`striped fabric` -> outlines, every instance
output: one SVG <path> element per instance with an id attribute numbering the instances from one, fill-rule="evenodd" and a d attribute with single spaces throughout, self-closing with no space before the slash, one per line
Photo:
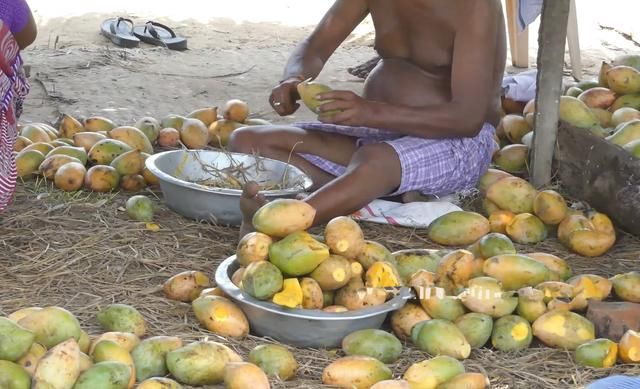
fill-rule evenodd
<path id="1" fill-rule="evenodd" d="M 17 179 L 15 157 L 13 150 L 17 136 L 17 118 L 21 112 L 22 101 L 28 92 L 28 85 L 22 67 L 22 62 L 19 52 L 19 47 L 8 27 L 0 20 L 0 144 L 0 212 L 6 209 L 12 198 L 14 193 Z"/>

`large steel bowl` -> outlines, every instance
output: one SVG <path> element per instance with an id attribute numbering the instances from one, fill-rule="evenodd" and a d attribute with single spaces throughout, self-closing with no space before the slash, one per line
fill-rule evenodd
<path id="1" fill-rule="evenodd" d="M 240 167 L 247 181 L 255 181 L 260 184 L 271 183 L 279 183 L 284 188 L 280 190 L 265 190 L 260 192 L 269 200 L 280 198 L 292 198 L 310 188 L 312 184 L 311 179 L 296 167 L 276 160 L 229 152 L 202 150 L 176 150 L 154 154 L 146 160 L 146 167 L 159 179 L 162 192 L 169 207 L 179 214 L 189 218 L 224 225 L 240 225 L 242 220 L 239 204 L 241 190 L 213 187 L 198 183 L 216 178 L 211 169 L 221 171 Z"/>
<path id="2" fill-rule="evenodd" d="M 355 331 L 363 329 L 379 329 L 389 313 L 404 306 L 407 300 L 413 297 L 410 288 L 402 288 L 396 296 L 382 305 L 359 310 L 340 313 L 330 313 L 318 310 L 298 309 L 288 309 L 267 301 L 260 301 L 250 296 L 242 291 L 232 283 L 231 276 L 240 267 L 233 255 L 219 265 L 215 274 L 216 283 L 231 299 L 235 301 L 247 317 L 253 334 L 272 338 L 283 343 L 300 347 L 327 348 L 340 347 L 343 338 Z"/>

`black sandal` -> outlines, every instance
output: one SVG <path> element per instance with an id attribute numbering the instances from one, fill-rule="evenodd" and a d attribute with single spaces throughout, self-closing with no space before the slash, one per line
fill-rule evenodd
<path id="1" fill-rule="evenodd" d="M 142 41 L 153 45 L 165 47 L 174 50 L 187 50 L 187 42 L 186 38 L 177 36 L 171 28 L 162 24 L 153 21 L 149 21 L 143 26 L 136 26 L 133 30 L 134 35 Z"/>
<path id="2" fill-rule="evenodd" d="M 133 21 L 126 18 L 118 17 L 116 18 L 111 18 L 104 21 L 101 26 L 101 33 L 115 44 L 122 47 L 129 48 L 134 48 L 139 46 L 140 40 L 133 35 L 134 25 Z"/>

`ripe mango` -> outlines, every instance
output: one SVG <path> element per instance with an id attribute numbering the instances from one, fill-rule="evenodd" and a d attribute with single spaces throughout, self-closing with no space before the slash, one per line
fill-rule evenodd
<path id="1" fill-rule="evenodd" d="M 299 231 L 291 234 L 285 238 L 271 245 L 269 249 L 269 260 L 281 270 L 284 274 L 292 276 L 300 276 L 308 274 L 315 270 L 322 262 L 329 258 L 329 250 L 327 246 L 317 241 L 307 233 L 303 231 Z"/>
<path id="2" fill-rule="evenodd" d="M 364 356 L 347 356 L 334 361 L 324 369 L 322 376 L 322 383 L 326 385 L 348 388 L 359 389 L 365 389 L 369 388 L 378 382 L 390 379 L 393 376 L 391 370 L 384 364 L 376 359 Z"/>
<path id="3" fill-rule="evenodd" d="M 36 150 L 40 152 L 45 156 L 55 148 L 52 144 L 48 143 L 40 142 L 35 142 L 28 146 L 21 151 L 25 152 L 29 150 Z"/>
<path id="4" fill-rule="evenodd" d="M 505 290 L 517 290 L 523 287 L 530 286 L 535 286 L 545 281 L 550 280 L 551 272 L 544 264 L 524 255 L 516 254 L 514 255 L 501 255 L 490 258 L 484 263 L 483 269 L 485 274 L 500 281 Z"/>
<path id="5" fill-rule="evenodd" d="M 498 210 L 490 213 L 489 217 L 490 229 L 494 233 L 506 234 L 506 226 L 512 221 L 515 216 L 513 212 L 506 210 Z"/>
<path id="6" fill-rule="evenodd" d="M 131 367 L 119 361 L 103 361 L 95 364 L 85 371 L 80 374 L 76 383 L 73 387 L 75 389 L 90 389 L 99 388 L 120 389 L 127 389 L 131 380 L 132 374 Z"/>
<path id="7" fill-rule="evenodd" d="M 402 281 L 394 265 L 388 262 L 381 261 L 373 264 L 365 273 L 365 285 L 368 287 L 381 288 L 398 287 L 402 286 Z"/>
<path id="8" fill-rule="evenodd" d="M 589 108 L 593 108 L 606 109 L 610 107 L 616 100 L 616 93 L 611 90 L 604 87 L 596 87 L 585 91 L 578 96 L 578 99 L 585 103 Z"/>
<path id="9" fill-rule="evenodd" d="M 142 195 L 137 195 L 129 198 L 126 203 L 126 210 L 129 217 L 134 220 L 142 222 L 151 222 L 153 219 L 153 215 L 154 211 L 153 204 L 150 199 Z"/>
<path id="10" fill-rule="evenodd" d="M 58 139 L 60 136 L 59 131 L 54 128 L 48 124 L 46 123 L 34 123 L 36 124 L 31 124 L 38 127 L 44 130 L 49 136 L 52 141 Z"/>
<path id="11" fill-rule="evenodd" d="M 178 337 L 164 336 L 157 336 L 142 340 L 133 350 L 131 354 L 136 370 L 136 377 L 138 381 L 142 381 L 148 378 L 156 376 L 165 376 L 168 372 L 165 361 L 166 354 L 171 351 L 179 348 L 183 346 L 182 340 Z"/>
<path id="12" fill-rule="evenodd" d="M 526 172 L 528 169 L 528 158 L 529 148 L 523 144 L 512 144 L 504 147 L 493 156 L 493 162 L 496 167 L 507 172 L 515 174 L 520 174 Z"/>
<path id="13" fill-rule="evenodd" d="M 120 180 L 120 176 L 114 167 L 103 165 L 97 165 L 91 167 L 86 173 L 84 183 L 86 188 L 94 192 L 100 192 L 104 193 L 113 191 L 118 187 Z"/>
<path id="14" fill-rule="evenodd" d="M 472 349 L 480 348 L 484 346 L 491 336 L 493 329 L 494 322 L 491 316 L 481 313 L 471 312 L 457 318 L 454 323 L 460 330 L 470 345 Z"/>
<path id="15" fill-rule="evenodd" d="M 480 373 L 463 373 L 442 384 L 438 386 L 438 389 L 484 389 L 490 387 L 490 382 L 488 378 L 484 375 Z"/>
<path id="16" fill-rule="evenodd" d="M 536 289 L 542 292 L 544 297 L 543 298 L 544 303 L 549 303 L 551 300 L 556 299 L 569 300 L 573 299 L 576 293 L 575 289 L 573 285 L 562 282 L 556 281 L 546 281 L 536 286 Z"/>
<path id="17" fill-rule="evenodd" d="M 630 94 L 619 96 L 609 109 L 612 112 L 616 112 L 623 108 L 628 108 L 637 110 L 640 109 L 640 93 L 636 93 L 634 94 Z M 624 121 L 632 120 L 628 119 Z"/>
<path id="18" fill-rule="evenodd" d="M 33 333 L 7 318 L 0 317 L 0 360 L 5 360 L 15 362 L 23 356 L 28 353 L 34 341 L 35 337 Z"/>
<path id="19" fill-rule="evenodd" d="M 31 388 L 31 377 L 20 365 L 6 360 L 0 360 L 0 387 L 8 389 L 27 389 Z"/>
<path id="20" fill-rule="evenodd" d="M 243 338 L 248 335 L 249 329 L 249 323 L 244 313 L 233 303 L 229 300 L 223 297 L 213 296 L 204 296 L 196 298 L 192 303 L 193 310 L 198 321 L 208 330 L 214 333 L 222 336 Z"/>
<path id="21" fill-rule="evenodd" d="M 563 96 L 560 98 L 559 113 L 560 120 L 578 128 L 590 129 L 599 125 L 599 121 L 595 114 L 589 109 L 589 107 L 576 97 L 567 96 Z"/>
<path id="22" fill-rule="evenodd" d="M 566 204 L 566 200 L 558 193 L 552 190 L 545 190 L 539 192 L 534 199 L 533 208 L 533 213 L 544 223 L 548 225 L 557 225 L 565 219 L 568 213 L 568 208 Z"/>
<path id="23" fill-rule="evenodd" d="M 128 192 L 139 192 L 143 190 L 146 186 L 146 182 L 143 176 L 138 174 L 128 175 L 122 176 L 120 182 L 120 186 L 123 191 Z"/>
<path id="24" fill-rule="evenodd" d="M 395 335 L 402 340 L 409 340 L 411 337 L 411 330 L 417 323 L 431 319 L 424 309 L 417 304 L 409 302 L 398 310 L 394 311 L 391 315 L 390 324 Z"/>
<path id="25" fill-rule="evenodd" d="M 436 271 L 437 281 L 437 285 L 445 290 L 448 295 L 453 295 L 462 289 L 467 286 L 468 281 L 472 278 L 474 270 L 474 255 L 470 252 L 466 250 L 456 250 L 443 257 L 438 266 Z"/>
<path id="26" fill-rule="evenodd" d="M 421 323 L 412 329 L 412 338 L 419 349 L 433 355 L 444 355 L 461 360 L 469 357 L 471 349 L 471 347 L 458 327 L 450 321 L 439 319 L 433 319 Z"/>
<path id="27" fill-rule="evenodd" d="M 39 171 L 47 180 L 54 181 L 55 175 L 59 168 L 68 163 L 73 162 L 82 165 L 81 161 L 74 157 L 69 156 L 67 155 L 59 154 L 57 155 L 53 155 L 48 157 L 43 161 L 39 167 Z M 82 184 L 82 180 L 80 180 L 80 185 Z"/>
<path id="28" fill-rule="evenodd" d="M 506 233 L 514 242 L 522 244 L 535 244 L 543 241 L 547 236 L 547 230 L 543 222 L 537 217 L 529 213 L 523 213 L 515 216 L 512 220 L 506 227 Z"/>
<path id="29" fill-rule="evenodd" d="M 109 134 L 112 139 L 118 140 L 128 145 L 132 149 L 136 149 L 140 151 L 144 152 L 148 154 L 153 154 L 154 151 L 150 141 L 144 133 L 138 129 L 134 127 L 127 126 L 123 126 L 112 129 Z"/>
<path id="30" fill-rule="evenodd" d="M 527 181 L 517 177 L 508 177 L 498 181 L 489 187 L 486 195 L 487 199 L 496 204 L 500 209 L 510 211 L 515 214 L 526 213 L 531 213 L 533 210 L 533 205 L 537 192 L 533 186 Z"/>
<path id="31" fill-rule="evenodd" d="M 466 308 L 473 312 L 485 314 L 495 318 L 497 318 L 511 314 L 515 310 L 518 303 L 518 298 L 508 293 L 504 292 L 501 284 L 497 279 L 489 277 L 477 277 L 469 281 L 467 289 L 458 296 Z"/>
<path id="32" fill-rule="evenodd" d="M 31 376 L 33 376 L 36 367 L 41 358 L 45 355 L 47 351 L 45 347 L 37 343 L 33 343 L 30 348 L 28 352 L 21 357 L 16 363 L 23 367 L 24 370 Z"/>
<path id="33" fill-rule="evenodd" d="M 619 342 L 619 357 L 622 362 L 629 364 L 636 364 L 640 363 L 640 333 L 632 330 L 628 330 L 622 337 Z"/>
<path id="34" fill-rule="evenodd" d="M 283 346 L 274 344 L 263 344 L 265 345 L 260 345 L 251 350 L 248 357 L 249 361 L 259 367 L 270 377 L 274 377 L 283 381 L 287 381 L 295 376 L 298 366 L 297 362 L 293 354 L 288 349 Z"/>
<path id="35" fill-rule="evenodd" d="M 429 226 L 427 232 L 429 239 L 438 244 L 450 246 L 459 246 L 472 244 L 490 231 L 489 221 L 484 217 L 478 213 L 465 211 L 455 211 L 439 217 L 432 222 Z"/>
<path id="36" fill-rule="evenodd" d="M 533 324 L 533 334 L 541 341 L 549 347 L 574 350 L 582 344 L 595 339 L 595 332 L 594 325 L 587 319 L 573 312 L 560 310 L 554 310 L 539 317 Z"/>
<path id="37" fill-rule="evenodd" d="M 224 381 L 226 389 L 243 389 L 247 388 L 258 389 L 270 389 L 269 381 L 265 373 L 257 366 L 251 363 L 243 362 L 229 362 L 224 369 Z"/>
<path id="38" fill-rule="evenodd" d="M 597 275 L 589 274 L 583 274 L 571 278 L 566 282 L 574 287 L 575 297 L 572 303 L 572 308 L 579 310 L 585 309 L 590 299 L 601 301 L 605 299 L 610 295 L 613 285 L 611 281 L 606 278 Z"/>
<path id="39" fill-rule="evenodd" d="M 608 368 L 613 366 L 616 362 L 618 354 L 618 345 L 614 342 L 608 339 L 596 339 L 580 345 L 576 348 L 575 355 L 576 362 L 578 365 L 596 368 Z"/>
<path id="40" fill-rule="evenodd" d="M 245 126 L 241 123 L 225 119 L 220 119 L 211 124 L 208 129 L 209 139 L 209 144 L 215 147 L 224 148 L 227 146 L 232 133 L 239 128 Z"/>
<path id="41" fill-rule="evenodd" d="M 608 87 L 615 93 L 623 95 L 631 94 L 640 92 L 640 72 L 634 68 L 629 66 L 615 66 L 606 73 Z"/>
<path id="42" fill-rule="evenodd" d="M 432 318 L 453 321 L 462 316 L 465 312 L 464 306 L 458 298 L 454 296 L 447 296 L 442 288 L 430 287 L 422 288 L 418 291 L 418 297 L 421 305 L 427 314 Z"/>
<path id="43" fill-rule="evenodd" d="M 640 139 L 640 119 L 635 119 L 621 125 L 614 133 L 605 139 L 615 145 L 623 146 L 627 144 Z"/>
<path id="44" fill-rule="evenodd" d="M 260 300 L 268 300 L 276 293 L 282 289 L 283 283 L 283 277 L 281 271 L 274 265 L 270 262 L 264 261 L 255 262 L 248 265 L 242 275 L 242 289 L 251 296 Z"/>
<path id="45" fill-rule="evenodd" d="M 70 115 L 64 113 L 60 123 L 59 132 L 60 137 L 65 138 L 71 139 L 75 133 L 86 131 L 85 130 L 84 126 L 76 119 Z"/>
<path id="46" fill-rule="evenodd" d="M 86 164 L 88 159 L 86 151 L 82 147 L 66 146 L 60 146 L 62 147 L 57 147 L 50 151 L 45 157 L 49 157 L 55 155 L 66 155 L 79 159 L 84 166 Z"/>
<path id="47" fill-rule="evenodd" d="M 363 251 L 365 244 L 364 234 L 358 223 L 349 217 L 339 216 L 328 222 L 324 232 L 325 242 L 330 249 L 332 253 L 348 258 L 357 258 Z"/>
<path id="48" fill-rule="evenodd" d="M 531 126 L 527 123 L 524 117 L 520 115 L 511 114 L 503 117 L 499 125 L 509 141 L 515 144 L 520 143 L 523 136 L 532 130 Z"/>
<path id="49" fill-rule="evenodd" d="M 40 359 L 34 373 L 31 389 L 71 389 L 76 381 L 80 373 L 80 353 L 78 345 L 75 339 L 70 339 L 57 345 L 51 349 Z"/>
<path id="50" fill-rule="evenodd" d="M 302 293 L 302 308 L 307 309 L 322 309 L 324 305 L 324 297 L 323 292 L 318 283 L 314 279 L 307 277 L 305 277 L 300 280 L 300 286 Z"/>
<path id="51" fill-rule="evenodd" d="M 223 382 L 224 367 L 231 362 L 238 362 L 242 361 L 241 357 L 227 346 L 216 342 L 208 341 L 198 341 L 177 349 L 168 352 L 166 356 L 166 362 L 169 372 L 181 383 L 192 386 L 213 385 Z"/>
<path id="52" fill-rule="evenodd" d="M 164 294 L 168 299 L 185 302 L 191 302 L 201 295 L 202 290 L 210 286 L 210 281 L 207 275 L 199 271 L 184 271 L 169 278 L 163 285 L 163 290 Z"/>
<path id="53" fill-rule="evenodd" d="M 420 362 L 412 364 L 404 373 L 403 378 L 409 382 L 411 388 L 424 389 L 434 389 L 457 376 L 465 373 L 464 365 L 454 358 L 442 355 Z"/>
<path id="54" fill-rule="evenodd" d="M 341 288 L 347 284 L 352 277 L 351 261 L 339 255 L 331 255 L 314 269 L 309 276 L 318 283 L 322 290 L 336 290 Z"/>
<path id="55" fill-rule="evenodd" d="M 524 255 L 542 263 L 553 273 L 551 279 L 552 280 L 557 280 L 564 281 L 572 276 L 572 272 L 571 268 L 565 260 L 554 255 L 545 253 L 528 253 Z"/>
<path id="56" fill-rule="evenodd" d="M 110 166 L 116 170 L 120 176 L 132 175 L 141 174 L 144 167 L 144 163 L 145 159 L 140 151 L 136 149 L 125 152 L 117 157 L 111 162 Z"/>
<path id="57" fill-rule="evenodd" d="M 140 343 L 140 338 L 133 333 L 125 332 L 106 332 L 93 339 L 90 345 L 88 350 L 88 354 L 93 354 L 93 351 L 96 345 L 102 341 L 107 340 L 111 341 L 117 344 L 117 345 L 130 352 Z"/>
<path id="58" fill-rule="evenodd" d="M 477 188 L 483 196 L 489 187 L 500 179 L 513 176 L 509 173 L 501 170 L 489 168 L 486 172 L 480 179 L 478 183 Z"/>
<path id="59" fill-rule="evenodd" d="M 618 274 L 610 279 L 616 294 L 622 300 L 635 303 L 640 303 L 640 272 L 633 271 L 623 274 Z"/>
<path id="60" fill-rule="evenodd" d="M 615 235 L 591 230 L 586 229 L 582 229 L 571 232 L 567 239 L 568 247 L 571 251 L 586 257 L 598 257 L 604 255 L 615 243 L 616 239 Z"/>
<path id="61" fill-rule="evenodd" d="M 138 385 L 135 389 L 182 389 L 182 386 L 177 382 L 169 378 L 161 377 L 154 377 L 145 380 Z"/>
<path id="62" fill-rule="evenodd" d="M 163 147 L 168 147 L 175 148 L 180 145 L 180 133 L 178 130 L 171 128 L 163 128 L 159 133 L 158 144 Z"/>
<path id="63" fill-rule="evenodd" d="M 218 120 L 218 107 L 204 107 L 206 108 L 201 108 L 193 111 L 186 116 L 186 118 L 191 119 L 197 119 L 201 121 L 206 127 L 210 126 L 212 123 Z"/>
<path id="64" fill-rule="evenodd" d="M 482 237 L 479 241 L 479 250 L 482 258 L 490 258 L 497 255 L 504 254 L 516 254 L 516 250 L 514 246 L 512 241 L 506 236 L 500 233 L 490 233 Z"/>
<path id="65" fill-rule="evenodd" d="M 225 103 L 225 105 L 223 108 L 223 117 L 228 120 L 234 121 L 240 123 L 244 123 L 247 119 L 249 115 L 249 108 L 247 103 L 241 100 L 237 99 L 231 99 Z"/>
<path id="66" fill-rule="evenodd" d="M 23 179 L 27 179 L 37 172 L 39 167 L 42 163 L 46 157 L 40 151 L 34 150 L 23 150 L 17 154 L 15 158 L 16 162 L 17 176 Z"/>
<path id="67" fill-rule="evenodd" d="M 80 132 L 73 135 L 73 141 L 75 146 L 81 147 L 88 153 L 95 144 L 102 140 L 107 139 L 107 137 L 100 133 L 94 132 Z"/>
<path id="68" fill-rule="evenodd" d="M 86 118 L 83 122 L 84 129 L 89 132 L 107 131 L 107 132 L 111 130 L 116 127 L 115 123 L 109 119 L 102 117 L 96 116 Z"/>
<path id="69" fill-rule="evenodd" d="M 562 243 L 566 245 L 568 244 L 568 239 L 570 234 L 575 231 L 585 229 L 591 230 L 595 230 L 595 226 L 584 214 L 578 213 L 576 214 L 569 214 L 558 226 L 557 234 L 558 240 Z"/>
<path id="70" fill-rule="evenodd" d="M 17 323 L 22 319 L 32 313 L 38 311 L 40 311 L 44 308 L 36 307 L 26 307 L 28 308 L 23 308 L 16 311 L 12 313 L 7 317 L 8 319 L 13 321 L 13 322 Z"/>
<path id="71" fill-rule="evenodd" d="M 364 329 L 352 333 L 346 336 L 342 342 L 342 348 L 346 355 L 351 356 L 360 355 L 374 358 L 386 364 L 392 364 L 400 357 L 403 347 L 400 341 L 393 335 L 385 331 L 377 329 Z"/>
<path id="72" fill-rule="evenodd" d="M 396 267 L 396 268 L 404 284 L 408 284 L 411 275 L 420 270 L 425 270 L 435 273 L 442 256 L 441 250 L 421 249 L 415 250 L 403 250 L 392 253 Z"/>
<path id="73" fill-rule="evenodd" d="M 25 317 L 19 320 L 18 324 L 35 335 L 35 341 L 50 350 L 55 346 L 72 338 L 77 341 L 80 337 L 80 325 L 76 317 L 68 311 L 63 308 L 53 306 L 34 311 Z"/>
<path id="74" fill-rule="evenodd" d="M 160 125 L 163 129 L 170 128 L 177 130 L 181 129 L 183 123 L 186 118 L 182 116 L 173 114 L 170 114 L 162 119 L 160 123 Z"/>
<path id="75" fill-rule="evenodd" d="M 267 203 L 256 212 L 253 217 L 253 225 L 256 230 L 272 237 L 279 238 L 283 238 L 294 232 L 304 231 L 312 226 L 316 211 L 307 203 L 303 201 L 294 199 L 277 199 Z"/>
<path id="76" fill-rule="evenodd" d="M 125 349 L 114 342 L 107 340 L 103 340 L 96 344 L 91 356 L 96 364 L 109 361 L 114 362 L 119 362 L 129 367 L 128 382 L 127 387 L 132 389 L 136 379 L 135 365 L 130 353 Z"/>
<path id="77" fill-rule="evenodd" d="M 160 124 L 155 118 L 149 117 L 143 117 L 136 122 L 134 126 L 140 130 L 149 140 L 152 144 L 154 142 L 158 139 L 160 128 L 161 130 Z"/>
<path id="78" fill-rule="evenodd" d="M 409 384 L 408 381 L 404 380 L 395 380 L 391 379 L 393 380 L 387 380 L 381 381 L 372 386 L 370 389 L 411 389 Z"/>
<path id="79" fill-rule="evenodd" d="M 385 290 L 381 288 L 369 288 L 365 287 L 363 281 L 359 278 L 355 277 L 350 280 L 348 284 L 335 292 L 335 304 L 343 307 L 349 310 L 356 310 L 366 308 L 364 307 L 376 306 L 384 304 L 386 300 L 387 294 Z"/>
<path id="80" fill-rule="evenodd" d="M 370 268 L 374 263 L 383 261 L 388 262 L 395 264 L 394 258 L 389 250 L 381 244 L 377 242 L 371 241 L 365 241 L 364 247 L 360 255 L 356 259 L 362 266 L 366 270 Z"/>
<path id="81" fill-rule="evenodd" d="M 547 311 L 547 307 L 544 300 L 544 292 L 538 289 L 535 289 L 531 287 L 526 287 L 518 290 L 518 299 L 517 314 L 532 324 L 535 320 Z"/>
<path id="82" fill-rule="evenodd" d="M 14 151 L 17 152 L 21 151 L 25 148 L 34 143 L 29 139 L 21 135 L 16 138 L 16 142 L 14 145 Z"/>
<path id="83" fill-rule="evenodd" d="M 43 129 L 36 125 L 31 124 L 24 126 L 20 132 L 20 135 L 30 140 L 31 142 L 36 143 L 40 142 L 44 143 L 48 143 L 52 140 L 49 134 Z"/>
<path id="84" fill-rule="evenodd" d="M 100 141 L 99 141 L 90 148 L 88 155 L 88 161 L 94 165 L 109 165 L 117 157 L 125 152 L 132 150 L 130 146 L 125 143 L 115 139 L 105 139 Z"/>
<path id="85" fill-rule="evenodd" d="M 521 317 L 516 315 L 510 315 L 499 318 L 494 325 L 492 335 L 492 346 L 498 350 L 506 352 L 523 350 L 528 348 L 531 343 L 533 337 L 531 327 L 528 321 Z"/>
<path id="86" fill-rule="evenodd" d="M 326 85 L 317 82 L 309 81 L 298 83 L 297 90 L 304 104 L 313 112 L 317 114 L 319 113 L 319 106 L 330 101 L 320 101 L 316 99 L 316 96 L 320 94 L 332 91 L 332 89 Z"/>
<path id="87" fill-rule="evenodd" d="M 600 123 L 600 127 L 607 129 L 613 126 L 612 123 L 612 116 L 613 116 L 611 111 L 605 109 L 595 108 L 591 108 L 591 109 L 596 115 Z M 523 143 L 525 143 L 523 139 Z"/>
<path id="88" fill-rule="evenodd" d="M 139 337 L 143 336 L 146 332 L 146 323 L 144 317 L 132 306 L 124 304 L 110 304 L 98 312 L 96 317 L 101 326 L 107 331 L 126 332 L 132 333 Z"/>
<path id="89" fill-rule="evenodd" d="M 303 292 L 300 284 L 297 278 L 290 278 L 284 280 L 282 290 L 274 295 L 272 298 L 273 303 L 287 308 L 294 309 L 301 307 L 304 299 Z"/>
<path id="90" fill-rule="evenodd" d="M 268 259 L 269 248 L 274 241 L 268 235 L 258 232 L 253 232 L 244 236 L 239 242 L 236 251 L 236 259 L 241 266 L 246 266 L 253 262 L 263 261 Z"/>
<path id="91" fill-rule="evenodd" d="M 185 146 L 190 149 L 203 149 L 209 142 L 209 132 L 206 126 L 199 119 L 185 119 L 182 124 L 182 126 L 179 130 L 180 134 L 180 139 Z"/>

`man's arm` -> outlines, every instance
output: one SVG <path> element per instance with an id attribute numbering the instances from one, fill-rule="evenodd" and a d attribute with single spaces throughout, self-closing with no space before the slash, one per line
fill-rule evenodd
<path id="1" fill-rule="evenodd" d="M 286 65 L 283 79 L 300 78 L 315 78 L 320 73 L 326 62 L 336 49 L 368 14 L 368 6 L 366 0 L 337 0 L 320 22 L 310 36 L 295 48 Z"/>
<path id="2" fill-rule="evenodd" d="M 326 111 L 359 105 L 362 112 L 358 114 L 353 110 L 351 115 L 358 115 L 357 119 L 349 118 L 348 109 L 325 121 L 341 124 L 364 125 L 371 127 L 387 129 L 413 136 L 431 138 L 473 137 L 480 131 L 491 104 L 495 104 L 490 93 L 494 88 L 494 77 L 495 61 L 503 61 L 505 58 L 497 58 L 497 40 L 501 9 L 499 2 L 471 0 L 465 18 L 458 23 L 463 27 L 455 35 L 451 80 L 451 101 L 441 104 L 422 107 L 410 107 L 363 100 L 350 92 L 331 92 L 321 95 L 323 99 L 352 100 L 323 104 L 320 111 Z"/>

